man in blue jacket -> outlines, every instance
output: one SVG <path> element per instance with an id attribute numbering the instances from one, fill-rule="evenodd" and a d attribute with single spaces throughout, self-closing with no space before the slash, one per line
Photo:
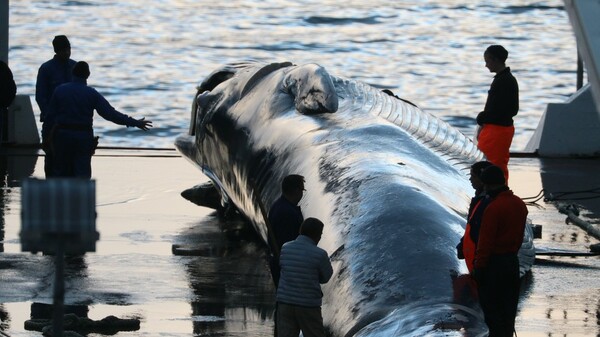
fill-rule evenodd
<path id="1" fill-rule="evenodd" d="M 52 43 L 55 54 L 53 58 L 42 64 L 39 69 L 37 77 L 35 98 L 40 110 L 40 120 L 43 128 L 48 112 L 50 101 L 55 89 L 60 85 L 72 81 L 72 70 L 76 62 L 70 58 L 71 54 L 71 47 L 70 42 L 65 35 L 59 35 L 54 37 Z M 52 176 L 53 166 L 53 155 L 50 149 L 47 145 L 49 144 L 44 138 L 44 134 L 42 134 L 42 139 L 43 149 L 45 153 L 45 161 L 44 168 L 46 177 Z"/>
<path id="2" fill-rule="evenodd" d="M 325 337 L 321 311 L 322 297 L 321 284 L 328 282 L 332 275 L 333 271 L 327 252 L 316 246 L 321 238 L 324 225 L 321 221 L 315 218 L 307 218 L 301 225 L 300 234 L 296 239 L 283 245 L 280 257 L 281 274 L 276 296 L 277 300 L 277 337 L 297 337 L 301 330 L 304 337 Z"/>
<path id="3" fill-rule="evenodd" d="M 152 127 L 152 122 L 142 118 L 137 120 L 115 110 L 104 97 L 93 88 L 87 85 L 87 79 L 90 74 L 89 65 L 85 62 L 81 61 L 76 63 L 73 69 L 73 81 L 57 87 L 52 97 L 42 130 L 45 139 L 49 140 L 54 156 L 53 175 L 61 177 L 72 177 L 91 178 L 91 158 L 94 152 L 96 143 L 92 129 L 94 112 L 95 109 L 103 118 L 116 124 L 136 127 L 145 131 Z"/>

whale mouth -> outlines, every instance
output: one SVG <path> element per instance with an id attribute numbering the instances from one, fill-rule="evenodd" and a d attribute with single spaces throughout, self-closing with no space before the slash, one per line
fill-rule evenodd
<path id="1" fill-rule="evenodd" d="M 483 316 L 481 312 L 462 305 L 445 303 L 425 305 L 421 304 L 417 305 L 412 305 L 395 310 L 383 318 L 367 325 L 353 335 L 355 337 L 412 337 L 423 336 L 440 337 L 444 336 L 481 337 L 486 336 L 488 332 Z"/>

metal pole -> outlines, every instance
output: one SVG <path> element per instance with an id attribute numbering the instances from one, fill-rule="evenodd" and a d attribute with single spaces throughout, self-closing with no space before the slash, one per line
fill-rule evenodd
<path id="1" fill-rule="evenodd" d="M 8 64 L 9 28 L 9 0 L 0 0 L 0 59 Z"/>
<path id="2" fill-rule="evenodd" d="M 579 90 L 583 85 L 583 62 L 580 54 L 578 51 L 577 56 L 577 90 Z"/>
<path id="3" fill-rule="evenodd" d="M 64 245 L 65 243 L 63 238 L 59 238 L 55 255 L 55 274 L 53 308 L 53 337 L 63 337 L 64 296 Z"/>

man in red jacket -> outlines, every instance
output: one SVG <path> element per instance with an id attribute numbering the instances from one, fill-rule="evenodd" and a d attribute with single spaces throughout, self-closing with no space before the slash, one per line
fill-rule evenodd
<path id="1" fill-rule="evenodd" d="M 486 207 L 489 202 L 487 195 L 484 189 L 484 185 L 481 179 L 481 174 L 483 170 L 493 165 L 493 164 L 487 161 L 480 161 L 472 164 L 470 171 L 470 182 L 475 191 L 475 194 L 471 201 L 467 218 L 467 222 L 464 235 L 457 246 L 457 255 L 459 259 L 464 259 L 470 274 L 473 272 L 473 264 L 478 240 L 482 217 Z"/>
<path id="2" fill-rule="evenodd" d="M 509 337 L 513 334 L 518 302 L 520 282 L 518 252 L 522 243 L 528 211 L 524 202 L 509 189 L 505 184 L 504 172 L 498 166 L 491 166 L 482 171 L 481 178 L 490 201 L 483 214 L 477 247 L 475 254 L 473 276 L 477 283 L 480 302 L 489 330 L 489 337 Z"/>

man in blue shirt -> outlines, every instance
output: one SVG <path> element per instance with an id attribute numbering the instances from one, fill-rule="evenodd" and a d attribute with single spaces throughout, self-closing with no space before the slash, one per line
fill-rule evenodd
<path id="1" fill-rule="evenodd" d="M 91 178 L 91 158 L 94 152 L 96 143 L 92 129 L 94 112 L 95 109 L 103 118 L 116 124 L 136 127 L 145 131 L 152 127 L 152 122 L 142 118 L 137 120 L 115 110 L 104 97 L 93 88 L 87 85 L 87 79 L 90 74 L 89 65 L 85 62 L 81 61 L 76 63 L 73 69 L 73 81 L 57 87 L 51 99 L 42 132 L 50 142 L 54 156 L 53 175 L 61 177 L 72 177 Z"/>
<path id="2" fill-rule="evenodd" d="M 59 35 L 54 37 L 52 42 L 55 54 L 52 59 L 42 64 L 38 72 L 36 84 L 36 91 L 35 98 L 40 110 L 40 122 L 44 125 L 48 111 L 50 100 L 55 89 L 60 85 L 72 81 L 72 70 L 76 62 L 70 58 L 71 54 L 71 47 L 68 38 L 64 35 Z M 45 161 L 44 168 L 46 177 L 52 176 L 53 159 L 53 155 L 49 147 L 49 143 L 45 140 L 45 136 L 42 132 L 42 139 L 43 149 L 45 153 Z"/>
<path id="3" fill-rule="evenodd" d="M 277 337 L 297 337 L 301 330 L 304 337 L 325 337 L 321 308 L 323 295 L 320 284 L 327 283 L 333 274 L 333 270 L 327 252 L 317 246 L 321 238 L 324 225 L 321 221 L 315 218 L 307 218 L 301 225 L 300 234 L 296 239 L 283 245 L 280 257 L 281 276 L 277 293 Z"/>

